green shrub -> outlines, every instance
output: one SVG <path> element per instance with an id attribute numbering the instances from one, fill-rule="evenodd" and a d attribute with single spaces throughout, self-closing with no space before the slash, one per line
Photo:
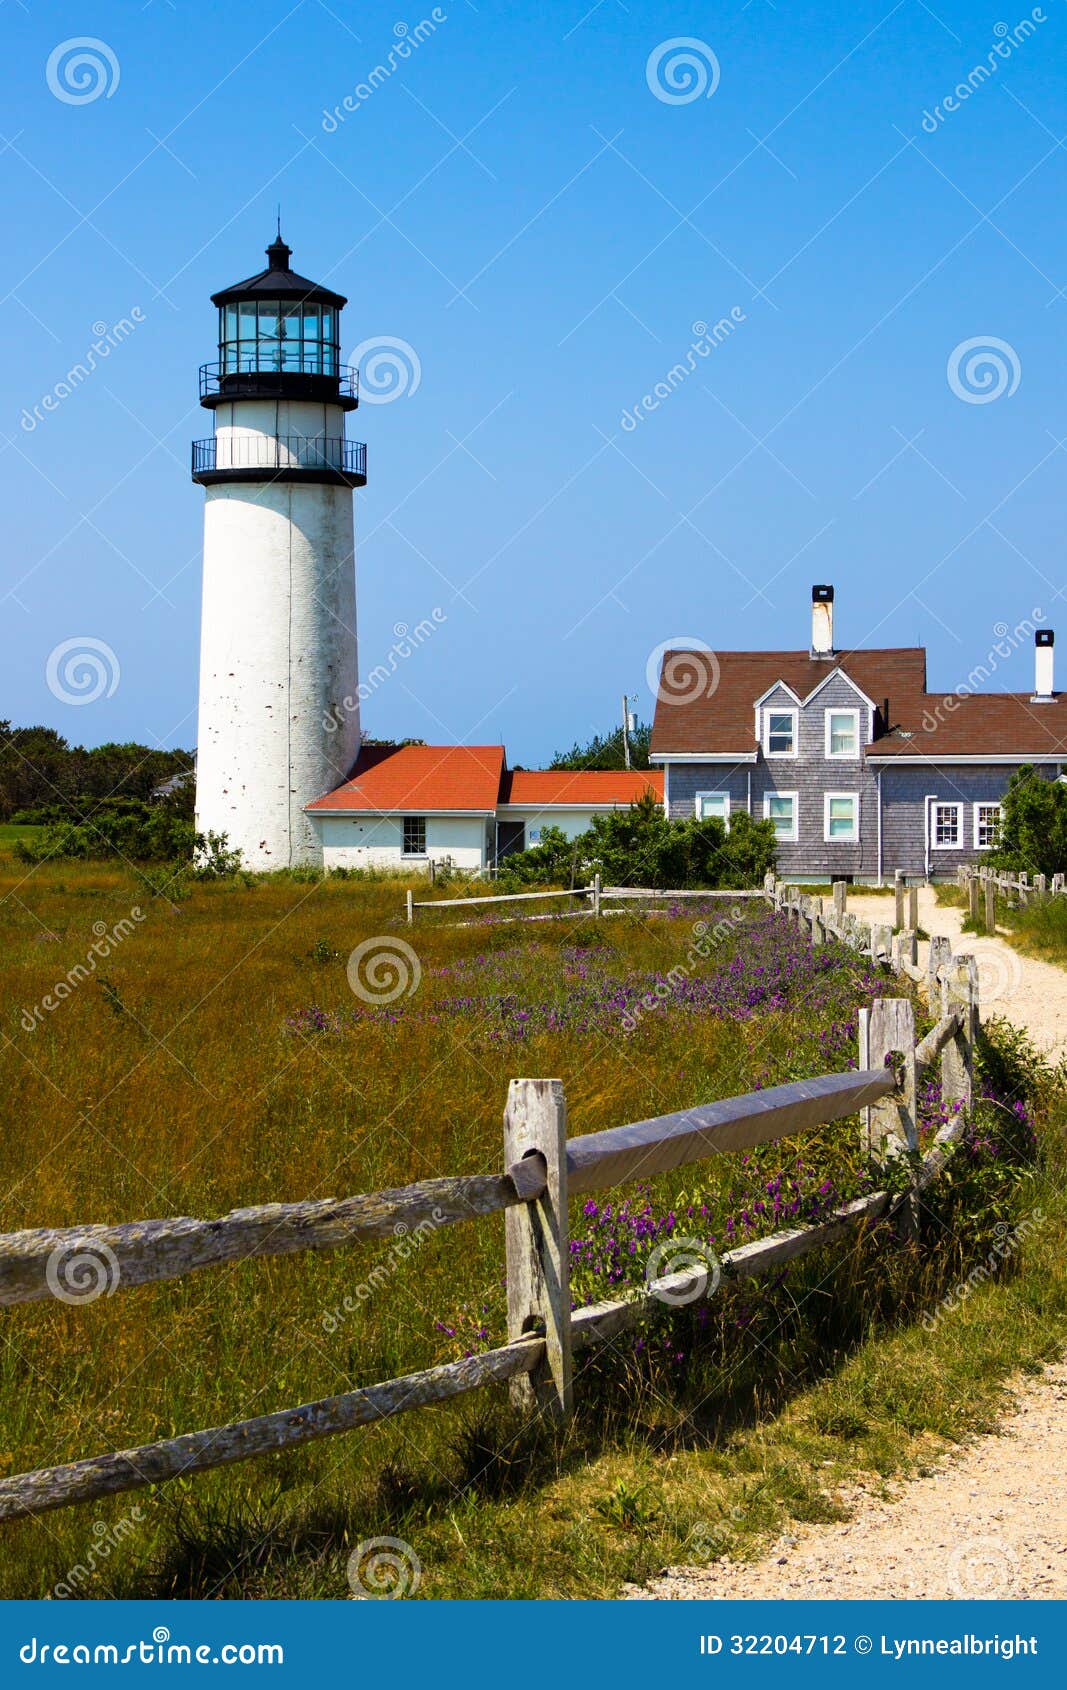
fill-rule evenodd
<path id="1" fill-rule="evenodd" d="M 1042 873 L 1048 876 L 1067 871 L 1067 784 L 1045 779 L 1028 765 L 1013 774 L 1004 797 L 997 845 L 987 860 L 995 866 L 1013 872 Z"/>
<path id="2" fill-rule="evenodd" d="M 564 883 L 598 871 L 606 884 L 637 885 L 665 889 L 746 887 L 758 884 L 775 863 L 776 843 L 772 824 L 739 811 L 731 817 L 729 830 L 720 818 L 669 820 L 649 792 L 631 806 L 596 817 L 586 832 L 569 841 L 558 827 L 544 828 L 540 845 L 506 859 L 501 879 L 505 885 Z"/>

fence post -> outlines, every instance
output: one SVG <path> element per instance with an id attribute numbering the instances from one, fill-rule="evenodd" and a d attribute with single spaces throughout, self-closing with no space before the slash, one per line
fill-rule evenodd
<path id="1" fill-rule="evenodd" d="M 598 870 L 594 875 L 593 888 L 593 914 L 597 919 L 601 913 L 601 876 Z"/>
<path id="2" fill-rule="evenodd" d="M 409 888 L 406 893 L 406 916 L 407 924 L 412 924 L 414 919 L 413 908 L 413 892 Z"/>
<path id="3" fill-rule="evenodd" d="M 873 1153 L 883 1156 L 887 1142 L 891 1150 L 916 1149 L 918 1144 L 915 1105 L 916 1085 L 914 1013 L 909 999 L 875 999 L 871 1007 L 867 1032 L 867 1067 L 878 1070 L 885 1066 L 887 1056 L 903 1058 L 903 1067 L 898 1072 L 898 1084 L 895 1092 L 868 1107 L 868 1146 Z"/>
<path id="4" fill-rule="evenodd" d="M 978 1014 L 977 967 L 974 956 L 955 956 L 942 981 L 942 1016 L 959 1010 L 963 1016 L 963 1026 L 960 1033 L 944 1047 L 941 1062 L 942 1102 L 960 1102 L 969 1110 L 973 1097 L 973 1063 Z"/>
<path id="5" fill-rule="evenodd" d="M 872 926 L 871 933 L 871 952 L 872 960 L 876 962 L 883 960 L 891 964 L 892 958 L 893 930 L 887 925 Z"/>
<path id="6" fill-rule="evenodd" d="M 833 883 L 832 891 L 835 916 L 839 922 L 843 920 L 846 911 L 847 889 L 847 883 L 843 880 L 838 880 Z"/>
<path id="7" fill-rule="evenodd" d="M 764 895 L 773 906 L 774 902 L 775 882 L 775 872 L 772 870 L 766 873 L 764 877 Z"/>
<path id="8" fill-rule="evenodd" d="M 894 890 L 895 902 L 894 925 L 898 931 L 903 929 L 905 924 L 905 888 L 903 871 L 899 868 L 894 871 Z"/>
<path id="9" fill-rule="evenodd" d="M 914 967 L 918 964 L 918 945 L 917 934 L 913 928 L 906 928 L 898 935 L 897 944 L 897 954 L 900 964 L 906 963 Z"/>
<path id="10" fill-rule="evenodd" d="M 880 1070 L 891 1056 L 898 1080 L 895 1091 L 868 1107 L 866 1129 L 868 1151 L 883 1161 L 889 1155 L 918 1150 L 916 1102 L 917 1078 L 915 1056 L 915 1028 L 912 1004 L 908 999 L 876 999 L 872 1005 L 867 1033 L 869 1068 Z M 912 1193 L 904 1201 L 899 1212 L 901 1229 L 905 1237 L 914 1238 L 918 1232 L 918 1208 L 916 1196 Z"/>
<path id="11" fill-rule="evenodd" d="M 919 926 L 918 891 L 918 886 L 914 885 L 908 888 L 908 928 L 912 931 L 917 931 Z"/>
<path id="12" fill-rule="evenodd" d="M 512 1406 L 525 1413 L 536 1411 L 559 1423 L 570 1417 L 572 1409 L 571 1318 L 567 1198 L 566 1103 L 561 1079 L 512 1079 L 504 1119 L 505 1167 L 538 1152 L 547 1164 L 547 1186 L 541 1197 L 505 1211 L 508 1335 L 512 1343 L 533 1330 L 545 1333 L 544 1359 L 531 1374 L 518 1376 L 510 1384 Z"/>
<path id="13" fill-rule="evenodd" d="M 811 907 L 811 940 L 813 947 L 822 945 L 826 943 L 826 928 L 823 901 L 821 897 L 813 897 Z"/>
<path id="14" fill-rule="evenodd" d="M 980 892 L 979 880 L 976 875 L 972 873 L 968 878 L 967 886 L 968 890 L 968 911 L 970 919 L 976 922 L 979 918 L 980 910 L 979 904 Z"/>
<path id="15" fill-rule="evenodd" d="M 994 877 L 990 876 L 984 880 L 984 917 L 986 930 L 991 934 L 995 932 L 996 922 L 996 883 Z"/>
<path id="16" fill-rule="evenodd" d="M 1051 889 L 1053 895 L 1058 895 L 1063 893 L 1065 881 L 1065 877 L 1063 873 L 1057 873 L 1052 876 Z"/>
<path id="17" fill-rule="evenodd" d="M 1043 900 L 1047 894 L 1047 877 L 1043 874 L 1035 874 L 1034 881 L 1035 892 L 1039 898 Z"/>
<path id="18" fill-rule="evenodd" d="M 931 936 L 929 943 L 928 972 L 927 982 L 930 1007 L 936 1006 L 940 1001 L 940 987 L 938 981 L 939 970 L 951 961 L 951 942 L 945 936 Z"/>

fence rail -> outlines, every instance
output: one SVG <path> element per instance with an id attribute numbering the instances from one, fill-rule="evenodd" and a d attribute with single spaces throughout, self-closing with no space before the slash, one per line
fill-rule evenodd
<path id="1" fill-rule="evenodd" d="M 699 899 L 764 900 L 767 893 L 758 889 L 663 889 L 639 887 L 604 887 L 597 873 L 590 884 L 563 891 L 556 890 L 421 900 L 415 900 L 413 890 L 407 890 L 405 910 L 407 924 L 413 923 L 417 910 L 438 910 L 508 903 L 571 898 L 589 898 L 591 914 L 599 917 L 603 912 L 603 905 L 610 901 L 675 900 Z"/>
<path id="2" fill-rule="evenodd" d="M 54 1294 L 51 1265 L 70 1251 L 108 1263 L 118 1291 L 229 1261 L 339 1247 L 391 1235 L 398 1224 L 453 1224 L 504 1211 L 509 1342 L 492 1350 L 320 1401 L 0 1480 L 0 1520 L 23 1517 L 275 1452 L 507 1381 L 515 1408 L 561 1421 L 573 1412 L 573 1352 L 606 1341 L 667 1301 L 713 1295 L 719 1283 L 764 1275 L 872 1220 L 894 1214 L 905 1236 L 917 1235 L 918 1195 L 945 1166 L 968 1115 L 978 1008 L 974 959 L 950 956 L 945 941 L 934 941 L 925 982 L 943 1014 L 918 1045 L 911 999 L 881 998 L 859 1016 L 858 1069 L 791 1083 L 570 1139 L 563 1085 L 559 1079 L 516 1079 L 510 1083 L 504 1127 L 504 1173 L 431 1180 L 403 1188 L 341 1199 L 242 1209 L 213 1221 L 180 1217 L 119 1225 L 30 1231 L 0 1236 L 0 1305 L 32 1301 Z M 568 1198 L 801 1133 L 863 1113 L 865 1143 L 878 1162 L 917 1148 L 916 1075 L 940 1059 L 943 1095 L 958 1106 L 915 1169 L 908 1190 L 893 1196 L 883 1189 L 846 1205 L 815 1225 L 778 1232 L 725 1253 L 714 1277 L 694 1268 L 655 1279 L 624 1297 L 572 1310 L 569 1287 Z M 771 878 L 763 896 L 808 926 L 814 943 L 834 932 L 894 965 L 897 955 L 878 927 L 865 937 L 838 895 L 834 911 Z"/>

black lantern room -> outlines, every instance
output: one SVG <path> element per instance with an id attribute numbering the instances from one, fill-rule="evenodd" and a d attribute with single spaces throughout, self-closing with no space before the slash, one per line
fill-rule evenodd
<path id="1" fill-rule="evenodd" d="M 361 487 L 366 484 L 366 446 L 345 437 L 343 414 L 358 405 L 358 372 L 340 363 L 340 315 L 346 299 L 290 269 L 291 250 L 279 234 L 267 249 L 268 268 L 212 296 L 219 320 L 218 362 L 200 367 L 200 403 L 215 412 L 215 436 L 192 444 L 192 479 L 199 484 L 281 480 Z M 285 423 L 290 432 L 280 432 L 275 403 L 262 407 L 263 424 L 258 430 L 245 405 L 240 427 L 234 428 L 234 402 L 253 401 L 309 401 L 323 410 L 313 426 Z"/>
<path id="2" fill-rule="evenodd" d="M 340 314 L 346 298 L 294 272 L 290 267 L 291 249 L 279 235 L 266 250 L 268 269 L 211 296 L 219 314 L 218 361 L 200 368 L 201 403 L 210 408 L 237 398 L 280 398 L 331 403 L 349 411 L 358 405 L 358 375 L 340 363 Z"/>

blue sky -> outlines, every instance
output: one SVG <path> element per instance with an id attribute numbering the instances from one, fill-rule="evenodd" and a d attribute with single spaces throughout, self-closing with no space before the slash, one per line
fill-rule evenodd
<path id="1" fill-rule="evenodd" d="M 534 7 L 447 0 L 406 58 L 388 55 L 433 7 L 280 0 L 32 6 L 3 0 L 4 387 L 0 443 L 4 500 L 2 716 L 51 724 L 78 742 L 194 743 L 203 493 L 188 480 L 188 443 L 212 426 L 197 402 L 197 366 L 215 355 L 210 292 L 260 268 L 278 202 L 297 268 L 348 295 L 344 348 L 398 338 L 419 380 L 391 402 L 361 405 L 348 431 L 369 444 L 370 486 L 356 496 L 361 670 L 386 662 L 396 627 L 443 613 L 435 634 L 373 695 L 364 724 L 371 734 L 506 744 L 527 765 L 615 720 L 624 689 L 648 715 L 647 657 L 663 640 L 698 639 L 715 648 L 806 645 L 810 583 L 835 583 L 839 644 L 928 644 L 932 685 L 953 687 L 1024 617 L 1062 623 L 1067 289 L 1065 3 L 999 11 L 949 0 L 719 7 L 559 0 Z M 86 638 L 108 648 L 108 688 L 90 704 L 67 704 L 47 683 L 51 653 Z M 101 330 L 126 318 L 134 328 L 54 409 L 40 409 Z M 64 42 L 96 39 L 100 86 L 65 83 Z M 994 685 L 1029 690 L 1033 658 L 1028 643 L 997 669 Z M 690 355 L 697 323 L 733 322 L 709 356 Z M 654 409 L 641 404 L 680 362 L 687 368 Z M 695 41 L 690 69 L 670 74 L 679 39 Z M 968 342 L 993 358 L 966 375 Z M 376 64 L 391 71 L 356 98 Z"/>

